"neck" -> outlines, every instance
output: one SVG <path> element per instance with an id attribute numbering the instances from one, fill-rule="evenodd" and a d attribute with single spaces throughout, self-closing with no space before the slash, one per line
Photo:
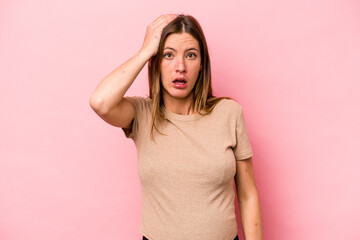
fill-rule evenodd
<path id="1" fill-rule="evenodd" d="M 193 98 L 192 94 L 189 94 L 189 96 L 185 98 L 177 98 L 170 96 L 164 96 L 164 104 L 166 109 L 171 112 L 182 115 L 188 115 L 193 114 L 195 113 L 193 105 Z"/>

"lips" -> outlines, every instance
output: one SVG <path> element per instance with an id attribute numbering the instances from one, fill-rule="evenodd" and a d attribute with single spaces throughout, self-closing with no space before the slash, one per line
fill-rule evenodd
<path id="1" fill-rule="evenodd" d="M 172 82 L 185 82 L 186 83 L 187 82 L 184 77 L 178 77 Z"/>

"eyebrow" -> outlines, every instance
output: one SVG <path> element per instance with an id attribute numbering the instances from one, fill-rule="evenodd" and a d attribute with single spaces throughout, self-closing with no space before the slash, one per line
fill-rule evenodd
<path id="1" fill-rule="evenodd" d="M 189 48 L 185 50 L 187 51 L 194 50 L 199 52 L 199 50 L 195 48 Z M 178 52 L 173 48 L 169 47 L 165 47 L 167 48 L 164 48 L 164 50 L 167 49 L 174 50 L 172 51 Z"/>

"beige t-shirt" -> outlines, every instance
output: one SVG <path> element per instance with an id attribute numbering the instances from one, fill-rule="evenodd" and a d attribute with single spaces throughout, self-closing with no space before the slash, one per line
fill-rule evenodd
<path id="1" fill-rule="evenodd" d="M 243 160 L 252 156 L 253 154 L 246 128 L 242 108 L 236 101 L 229 99 L 222 99 L 209 115 L 203 116 L 198 113 L 187 115 L 182 115 L 171 112 L 165 108 L 165 115 L 172 123 L 166 122 L 159 127 L 161 132 L 169 136 L 161 135 L 154 131 L 156 145 L 151 139 L 149 134 L 151 121 L 152 98 L 138 96 L 125 97 L 135 103 L 136 113 L 131 132 L 122 128 L 127 138 L 132 138 L 137 148 L 138 165 L 138 173 L 141 184 L 142 206 L 141 224 L 139 232 L 150 240 L 196 240 L 200 239 L 213 240 L 233 240 L 237 234 L 237 226 L 235 208 L 234 178 L 236 171 L 236 160 Z"/>

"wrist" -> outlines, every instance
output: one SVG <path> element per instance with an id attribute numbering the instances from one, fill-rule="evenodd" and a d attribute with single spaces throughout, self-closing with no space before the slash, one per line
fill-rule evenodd
<path id="1" fill-rule="evenodd" d="M 144 49 L 141 49 L 136 55 L 140 57 L 145 59 L 147 61 L 152 57 L 152 53 L 151 53 L 148 51 Z"/>

